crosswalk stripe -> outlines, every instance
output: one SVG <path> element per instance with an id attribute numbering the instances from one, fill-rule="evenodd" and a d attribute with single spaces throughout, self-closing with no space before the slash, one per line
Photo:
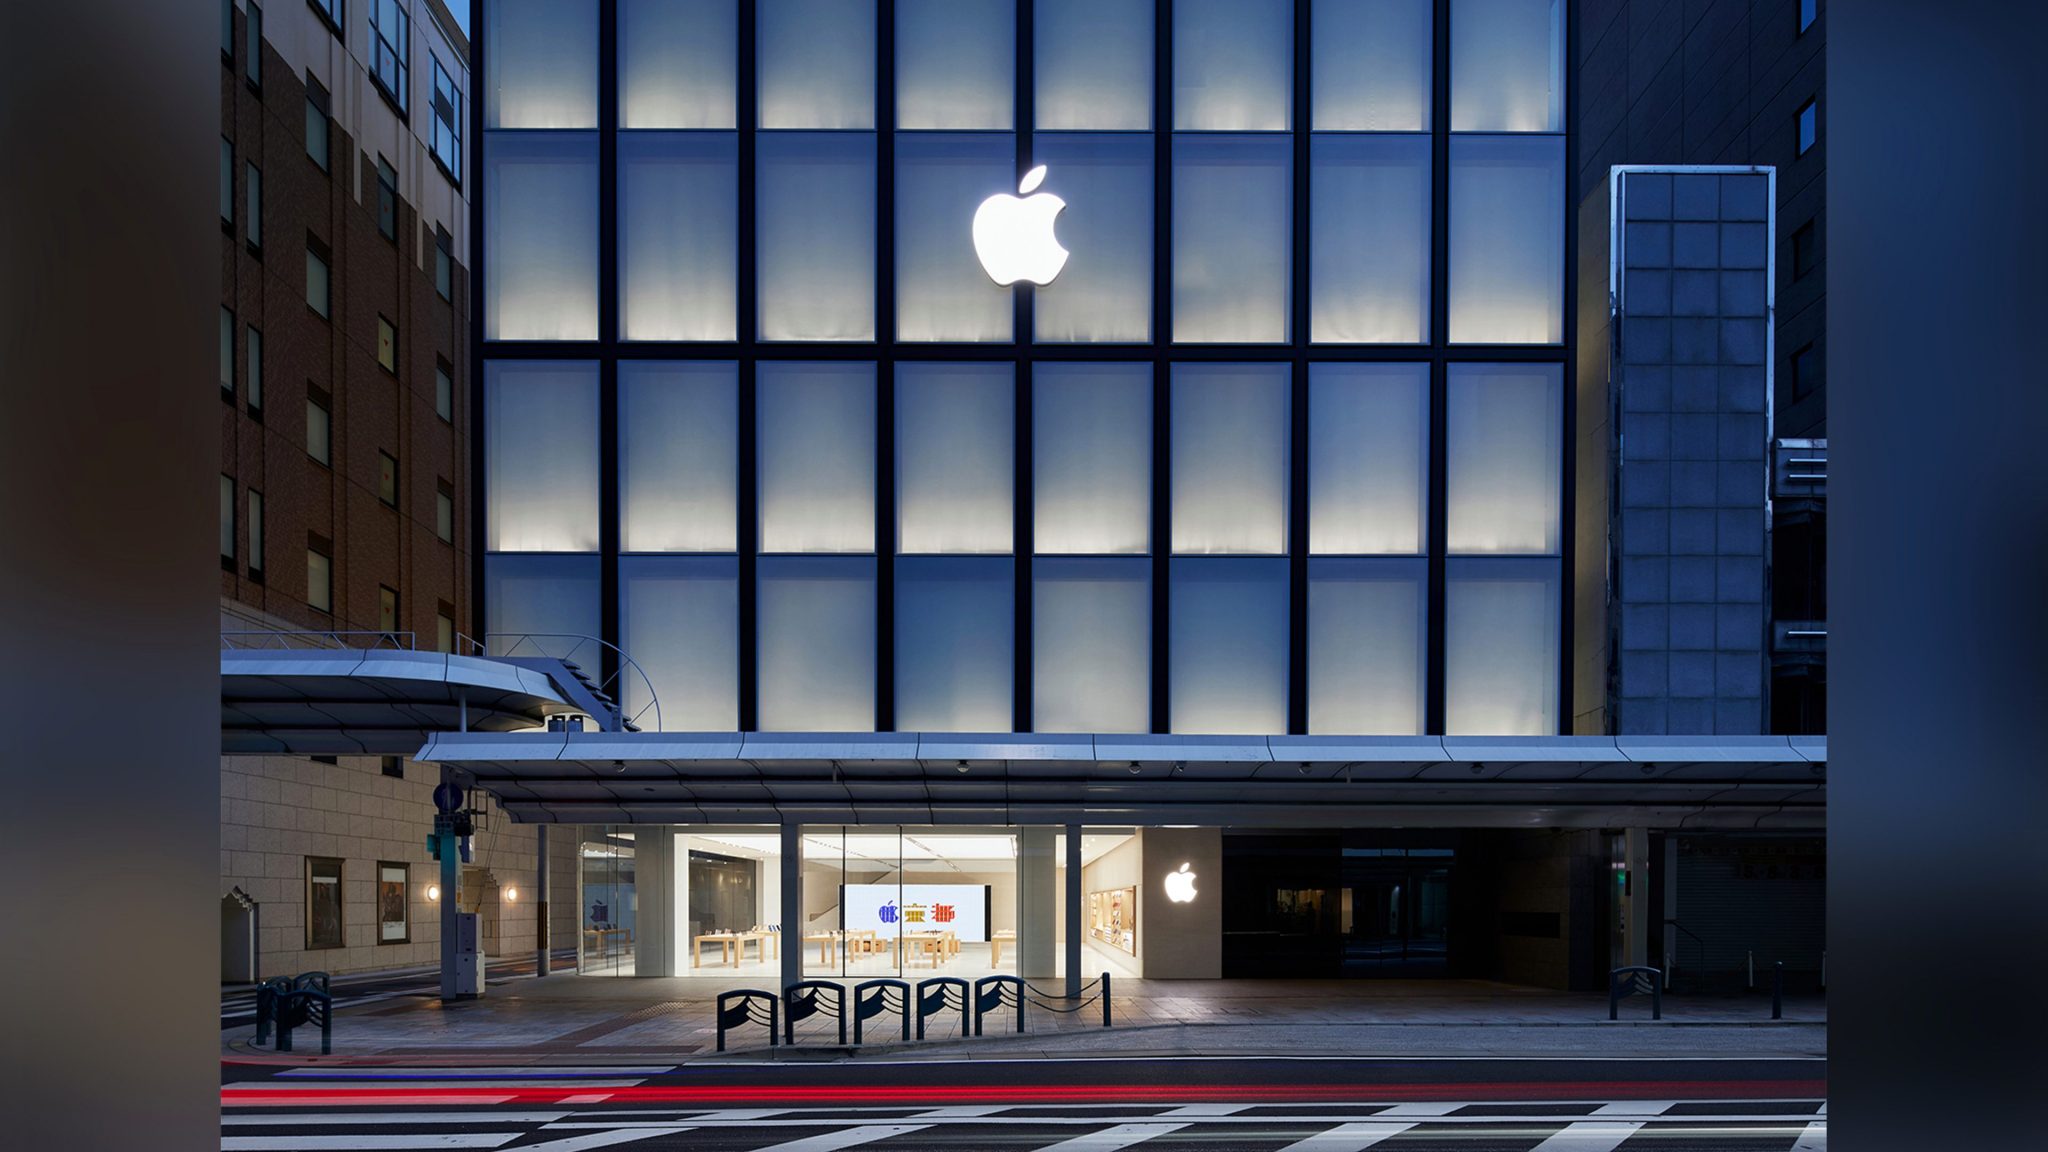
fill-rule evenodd
<path id="1" fill-rule="evenodd" d="M 691 1130 L 690 1125 L 657 1127 L 637 1127 L 629 1129 L 615 1129 L 566 1137 L 542 1143 L 522 1146 L 517 1152 L 584 1152 L 589 1149 L 609 1147 L 665 1135 L 671 1135 Z"/>
<path id="2" fill-rule="evenodd" d="M 1010 1105 L 957 1105 L 941 1107 L 918 1113 L 914 1118 L 920 1120 L 952 1120 L 980 1118 L 996 1114 L 1007 1109 Z"/>
<path id="3" fill-rule="evenodd" d="M 1640 1122 L 1581 1121 L 1572 1123 L 1535 1146 L 1530 1152 L 1611 1152 L 1643 1126 Z"/>
<path id="4" fill-rule="evenodd" d="M 1598 1117 L 1625 1116 L 1652 1116 L 1661 1115 L 1674 1105 L 1676 1101 L 1617 1101 L 1605 1104 L 1593 1111 L 1592 1115 Z"/>
<path id="5" fill-rule="evenodd" d="M 1826 1152 L 1826 1126 L 1824 1121 L 1816 1121 L 1807 1125 L 1789 1152 Z"/>
<path id="6" fill-rule="evenodd" d="M 1414 1122 L 1382 1122 L 1367 1121 L 1345 1123 L 1295 1142 L 1283 1148 L 1279 1152 L 1360 1152 L 1416 1126 Z"/>
<path id="7" fill-rule="evenodd" d="M 1465 1101 L 1451 1101 L 1449 1102 L 1414 1102 L 1397 1104 L 1384 1109 L 1376 1114 L 1379 1118 L 1412 1117 L 1431 1117 L 1446 1116 L 1472 1102 Z"/>
<path id="8" fill-rule="evenodd" d="M 496 1148 L 518 1137 L 518 1132 L 476 1133 L 301 1135 L 229 1136 L 222 1138 L 222 1152 L 370 1152 L 374 1150 L 489 1149 Z"/>
<path id="9" fill-rule="evenodd" d="M 1161 1118 L 1170 1118 L 1193 1117 L 1198 1118 L 1227 1116 L 1240 1112 L 1251 1105 L 1245 1104 L 1205 1103 L 1192 1103 L 1160 1114 Z"/>
<path id="10" fill-rule="evenodd" d="M 1115 1152 L 1158 1136 L 1177 1131 L 1188 1126 L 1184 1123 L 1126 1123 L 1045 1146 L 1038 1152 Z"/>
<path id="11" fill-rule="evenodd" d="M 923 1130 L 930 1126 L 925 1124 L 878 1124 L 860 1126 L 799 1139 L 756 1150 L 754 1152 L 828 1152 Z"/>

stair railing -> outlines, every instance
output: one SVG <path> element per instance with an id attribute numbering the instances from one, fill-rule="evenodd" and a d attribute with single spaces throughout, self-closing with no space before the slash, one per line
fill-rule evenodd
<path id="1" fill-rule="evenodd" d="M 641 666 L 617 645 L 583 634 L 494 632 L 478 637 L 457 634 L 456 649 L 470 654 L 508 658 L 529 657 L 555 659 L 584 669 L 577 656 L 595 660 L 598 667 L 585 669 L 585 678 L 596 691 L 610 698 L 616 728 L 623 730 L 628 723 L 647 730 L 661 731 L 660 704 L 650 678 Z M 629 680 L 636 681 L 645 693 L 646 701 L 630 715 L 626 714 L 622 686 Z M 614 657 L 610 672 L 600 681 L 588 673 L 602 671 L 606 652 Z M 652 726 L 642 721 L 651 714 Z"/>

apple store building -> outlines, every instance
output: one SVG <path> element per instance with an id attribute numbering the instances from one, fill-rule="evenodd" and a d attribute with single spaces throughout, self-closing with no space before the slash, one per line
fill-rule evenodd
<path id="1" fill-rule="evenodd" d="M 448 736 L 439 758 L 499 795 L 516 818 L 576 826 L 583 971 L 675 974 L 1071 970 L 1153 976 L 1459 972 L 1571 984 L 1598 905 L 1515 913 L 1547 950 L 1502 945 L 1500 912 L 1531 867 L 1606 875 L 1606 842 L 1530 837 L 1568 822 L 1539 790 L 1470 796 L 1497 764 L 1555 761 L 1573 729 L 1571 630 L 1575 211 L 1565 0 L 481 0 L 476 15 L 475 331 L 474 586 L 492 646 L 535 650 L 577 636 L 637 730 Z"/>

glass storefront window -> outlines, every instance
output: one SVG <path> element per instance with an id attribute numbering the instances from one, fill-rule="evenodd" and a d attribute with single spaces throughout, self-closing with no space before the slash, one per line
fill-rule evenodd
<path id="1" fill-rule="evenodd" d="M 758 127 L 764 129 L 871 129 L 876 127 L 875 104 L 876 15 L 872 0 L 759 0 L 757 9 Z"/>
<path id="2" fill-rule="evenodd" d="M 619 134 L 619 336 L 628 340 L 729 341 L 736 337 L 737 289 L 737 138 L 733 133 L 637 132 Z"/>
<path id="3" fill-rule="evenodd" d="M 579 905 L 578 970 L 582 975 L 634 976 L 639 927 L 639 904 L 636 877 L 635 832 L 604 826 L 584 829 L 585 838 L 578 846 L 578 901 Z"/>
<path id="4" fill-rule="evenodd" d="M 1035 124 L 1040 131 L 1149 131 L 1153 126 L 1155 6 L 1153 0 L 1033 0 L 1032 16 L 1035 39 Z"/>
<path id="5" fill-rule="evenodd" d="M 594 361 L 488 361 L 485 366 L 486 456 L 486 550 L 493 552 L 596 552 L 599 542 L 598 368 Z"/>
<path id="6" fill-rule="evenodd" d="M 896 125 L 903 129 L 1010 129 L 1014 123 L 1016 13 L 1014 0 L 896 0 Z"/>

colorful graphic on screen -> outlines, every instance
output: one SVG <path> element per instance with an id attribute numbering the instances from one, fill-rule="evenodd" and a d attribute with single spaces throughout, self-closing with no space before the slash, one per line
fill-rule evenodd
<path id="1" fill-rule="evenodd" d="M 843 887 L 844 925 L 850 931 L 874 931 L 882 938 L 895 939 L 899 933 L 951 932 L 962 941 L 985 941 L 989 938 L 987 919 L 989 890 L 987 885 L 882 884 L 876 885 L 847 885 Z"/>

